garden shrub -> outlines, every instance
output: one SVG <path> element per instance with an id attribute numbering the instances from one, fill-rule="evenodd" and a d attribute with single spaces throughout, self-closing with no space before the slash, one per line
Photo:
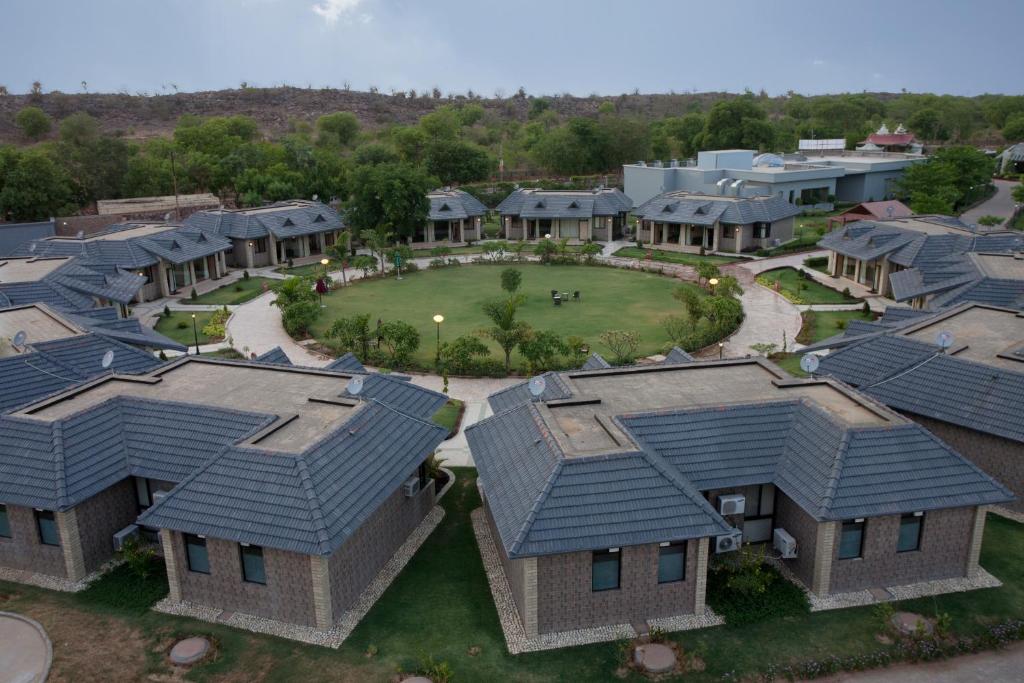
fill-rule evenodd
<path id="1" fill-rule="evenodd" d="M 169 317 L 171 316 L 171 312 L 168 305 L 165 305 L 163 309 L 163 313 L 164 317 Z"/>
<path id="2" fill-rule="evenodd" d="M 184 320 L 180 320 L 175 326 L 179 329 L 187 329 L 188 327 L 188 323 Z"/>
<path id="3" fill-rule="evenodd" d="M 459 337 L 452 341 L 443 343 L 440 348 L 440 362 L 446 373 L 450 373 L 458 375 L 472 375 L 481 362 L 489 358 L 490 350 L 484 342 L 475 336 L 465 335 Z"/>
<path id="4" fill-rule="evenodd" d="M 294 336 L 303 336 L 307 334 L 309 328 L 320 314 L 321 309 L 316 300 L 297 302 L 282 308 L 282 323 L 289 335 Z"/>
<path id="5" fill-rule="evenodd" d="M 210 318 L 206 324 L 202 327 L 202 333 L 211 338 L 215 338 L 219 339 L 224 337 L 226 333 L 226 322 L 231 314 L 224 308 L 216 310 L 212 313 Z"/>
<path id="6" fill-rule="evenodd" d="M 708 570 L 707 591 L 708 602 L 715 611 L 723 617 L 728 625 L 740 625 L 753 623 L 767 619 L 809 614 L 810 603 L 803 589 L 784 578 L 779 571 L 764 561 L 763 550 L 754 550 L 748 545 L 732 556 L 723 556 Z"/>
<path id="7" fill-rule="evenodd" d="M 248 271 L 249 270 L 243 270 L 242 279 L 246 280 L 250 279 L 250 275 Z"/>

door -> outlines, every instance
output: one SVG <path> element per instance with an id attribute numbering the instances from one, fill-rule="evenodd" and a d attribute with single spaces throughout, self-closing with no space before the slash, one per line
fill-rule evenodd
<path id="1" fill-rule="evenodd" d="M 772 538 L 774 521 L 775 489 L 772 483 L 751 487 L 751 494 L 746 498 L 743 527 L 743 541 L 753 543 L 770 542 Z"/>

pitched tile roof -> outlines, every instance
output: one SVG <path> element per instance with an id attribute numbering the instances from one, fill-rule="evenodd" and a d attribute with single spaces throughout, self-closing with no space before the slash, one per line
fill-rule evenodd
<path id="1" fill-rule="evenodd" d="M 673 346 L 664 359 L 663 364 L 676 364 L 693 362 L 695 361 L 694 357 L 678 346 Z"/>
<path id="2" fill-rule="evenodd" d="M 712 225 L 717 222 L 740 225 L 758 222 L 772 222 L 799 215 L 800 208 L 790 203 L 780 196 L 742 198 L 692 194 L 680 190 L 655 196 L 633 211 L 640 218 L 656 222 Z"/>
<path id="3" fill-rule="evenodd" d="M 589 370 L 604 369 L 612 367 L 602 356 L 595 352 L 589 356 L 580 369 L 583 370 Z"/>
<path id="4" fill-rule="evenodd" d="M 500 215 L 515 215 L 530 218 L 589 218 L 593 216 L 612 216 L 629 211 L 632 207 L 632 201 L 616 188 L 604 188 L 587 191 L 551 191 L 528 188 L 515 190 L 498 205 L 497 210 Z"/>
<path id="5" fill-rule="evenodd" d="M 523 382 L 491 394 L 487 399 L 492 409 L 496 413 L 521 404 L 532 401 L 533 397 L 529 390 L 528 382 Z M 541 374 L 545 381 L 545 389 L 539 400 L 546 401 L 569 398 L 573 395 L 559 373 L 551 371 Z"/>
<path id="6" fill-rule="evenodd" d="M 487 208 L 474 196 L 462 190 L 456 189 L 452 190 L 436 190 L 427 194 L 430 204 L 428 220 L 458 220 L 476 216 L 484 216 L 487 212 Z"/>
<path id="7" fill-rule="evenodd" d="M 325 369 L 352 373 L 365 374 L 369 372 L 366 369 L 353 353 L 348 352 L 332 361 L 323 368 Z"/>
<path id="8" fill-rule="evenodd" d="M 292 363 L 286 354 L 280 346 L 275 346 L 275 347 L 255 358 L 255 362 L 283 365 L 292 365 Z"/>
<path id="9" fill-rule="evenodd" d="M 341 229 L 345 227 L 341 215 L 329 206 L 315 201 L 292 200 L 254 209 L 200 211 L 192 214 L 184 221 L 186 225 L 208 233 L 234 239 L 252 239 L 266 237 L 271 234 L 279 240 Z"/>

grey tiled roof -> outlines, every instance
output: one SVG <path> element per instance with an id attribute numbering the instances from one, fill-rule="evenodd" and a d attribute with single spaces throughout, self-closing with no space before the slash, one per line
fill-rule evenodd
<path id="1" fill-rule="evenodd" d="M 592 216 L 612 216 L 629 211 L 632 207 L 632 201 L 616 187 L 590 191 L 549 191 L 525 189 L 519 189 L 513 192 L 498 205 L 497 210 L 501 215 L 520 215 L 530 218 L 588 218 Z"/>
<path id="2" fill-rule="evenodd" d="M 911 367 L 935 355 L 939 350 L 935 345 L 890 335 L 880 335 L 822 357 L 819 364 L 819 373 L 833 376 L 855 387 L 866 386 Z"/>
<path id="3" fill-rule="evenodd" d="M 590 370 L 606 369 L 612 367 L 602 356 L 595 352 L 589 356 L 580 369 L 585 371 Z"/>
<path id="4" fill-rule="evenodd" d="M 510 557 L 522 557 L 716 535 L 727 531 L 729 526 L 716 515 L 706 500 L 654 453 L 630 452 L 587 458 L 566 458 L 548 435 L 533 404 L 525 404 L 467 428 L 466 435 L 473 453 L 485 456 L 476 460 L 487 501 L 493 514 L 500 538 Z"/>
<path id="5" fill-rule="evenodd" d="M 0 306 L 7 307 L 38 303 L 43 303 L 60 310 L 74 310 L 85 309 L 93 306 L 93 301 L 90 297 L 48 279 L 31 282 L 0 283 Z"/>
<path id="6" fill-rule="evenodd" d="M 711 195 L 693 195 L 683 192 L 669 192 L 654 197 L 638 207 L 634 213 L 644 220 L 666 223 L 680 223 L 704 225 L 713 225 L 717 220 L 723 223 L 742 225 L 758 222 L 772 222 L 795 216 L 800 214 L 800 208 L 790 203 L 780 196 L 742 198 L 738 199 L 717 198 Z"/>
<path id="7" fill-rule="evenodd" d="M 44 280 L 80 294 L 93 296 L 125 304 L 131 303 L 146 282 L 146 278 L 138 273 L 126 271 L 119 266 L 96 264 L 86 264 L 82 259 L 74 259 L 56 269 L 45 277 Z"/>
<path id="8" fill-rule="evenodd" d="M 894 325 L 932 314 L 932 312 L 920 309 L 906 308 L 892 306 L 888 306 L 878 322 L 884 325 Z"/>
<path id="9" fill-rule="evenodd" d="M 689 353 L 677 346 L 674 346 L 665 357 L 663 364 L 670 365 L 694 362 L 695 359 Z"/>
<path id="10" fill-rule="evenodd" d="M 72 312 L 62 311 L 61 315 L 88 331 L 124 342 L 131 345 L 146 348 L 186 351 L 185 346 L 145 326 L 137 318 L 119 318 L 116 310 L 110 307 Z"/>
<path id="11" fill-rule="evenodd" d="M 533 400 L 533 396 L 529 391 L 528 382 L 522 382 L 492 394 L 488 397 L 488 401 L 493 411 L 497 413 Z M 548 401 L 567 398 L 571 397 L 571 392 L 558 372 L 547 372 L 539 375 L 545 379 L 545 389 L 539 400 Z"/>
<path id="12" fill-rule="evenodd" d="M 324 369 L 350 373 L 367 374 L 367 370 L 353 353 L 348 352 L 332 361 L 324 367 Z"/>
<path id="13" fill-rule="evenodd" d="M 160 257 L 176 265 L 232 248 L 230 241 L 216 235 L 208 235 L 193 227 L 173 226 L 156 234 L 118 239 L 104 239 L 104 236 L 115 236 L 119 233 L 140 227 L 143 223 L 123 223 L 114 225 L 99 233 L 94 233 L 82 238 L 57 237 L 32 241 L 19 246 L 14 255 L 25 257 L 78 257 L 82 264 L 90 266 L 119 267 L 125 269 L 143 268 L 157 263 Z"/>
<path id="14" fill-rule="evenodd" d="M 255 358 L 255 362 L 270 364 L 285 365 L 292 365 L 292 363 L 286 354 L 280 346 L 275 346 L 275 347 Z"/>
<path id="15" fill-rule="evenodd" d="M 292 200 L 271 205 L 272 210 L 262 210 L 255 212 L 220 210 L 195 212 L 184 221 L 186 225 L 213 234 L 235 239 L 250 239 L 267 237 L 271 233 L 277 240 L 342 229 L 345 225 L 342 218 L 333 208 L 318 202 L 299 200 Z"/>
<path id="16" fill-rule="evenodd" d="M 397 376 L 393 377 L 386 374 L 375 373 L 366 375 L 363 379 L 363 387 L 360 398 L 378 401 L 404 413 L 427 421 L 448 401 L 448 397 L 443 394 L 420 387 Z M 342 396 L 350 396 L 347 391 L 342 392 Z"/>
<path id="17" fill-rule="evenodd" d="M 487 208 L 474 196 L 462 190 L 438 190 L 427 195 L 430 201 L 429 220 L 458 220 L 476 216 L 484 216 L 487 212 Z"/>

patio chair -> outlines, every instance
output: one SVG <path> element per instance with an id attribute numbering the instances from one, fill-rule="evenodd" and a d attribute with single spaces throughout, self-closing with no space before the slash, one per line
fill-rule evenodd
<path id="1" fill-rule="evenodd" d="M 575 290 L 573 293 L 573 299 L 576 303 L 581 302 L 581 294 L 579 290 Z"/>
<path id="2" fill-rule="evenodd" d="M 562 302 L 561 296 L 560 296 L 556 294 L 552 298 L 554 307 L 555 306 L 560 306 Z"/>
<path id="3" fill-rule="evenodd" d="M 552 289 L 551 292 L 551 296 L 553 299 L 559 295 L 558 291 L 554 289 Z"/>

